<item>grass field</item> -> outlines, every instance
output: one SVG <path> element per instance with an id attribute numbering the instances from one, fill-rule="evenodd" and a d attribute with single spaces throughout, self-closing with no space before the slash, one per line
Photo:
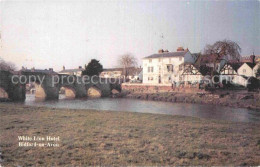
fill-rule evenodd
<path id="1" fill-rule="evenodd" d="M 68 166 L 107 165 L 154 165 L 251 165 L 260 165 L 260 123 L 238 123 L 212 120 L 200 119 L 191 117 L 123 112 L 86 110 L 56 109 L 37 107 L 31 107 L 20 105 L 6 104 L 2 103 L 0 106 L 0 140 L 1 164 L 5 166 L 14 166 L 18 165 L 23 166 Z M 60 137 L 59 147 L 18 147 L 18 135 L 43 137 L 48 136 Z"/>

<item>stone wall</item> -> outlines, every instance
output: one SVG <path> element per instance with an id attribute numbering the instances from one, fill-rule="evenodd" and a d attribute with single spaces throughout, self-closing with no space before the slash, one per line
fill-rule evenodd
<path id="1" fill-rule="evenodd" d="M 123 83 L 122 86 L 122 91 L 127 91 L 131 93 L 152 93 L 169 92 L 180 92 L 191 93 L 195 93 L 203 91 L 204 90 L 199 89 L 199 85 L 198 84 L 194 85 L 182 85 L 177 87 L 175 86 L 169 85 L 171 84 L 165 85 L 157 85 L 139 84 L 135 84 Z"/>

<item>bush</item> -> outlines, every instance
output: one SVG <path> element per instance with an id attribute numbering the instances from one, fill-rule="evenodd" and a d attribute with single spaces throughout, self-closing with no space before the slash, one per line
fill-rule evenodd
<path id="1" fill-rule="evenodd" d="M 247 85 L 248 91 L 252 91 L 256 90 L 260 88 L 260 80 L 254 77 L 250 77 L 248 80 L 248 84 Z"/>

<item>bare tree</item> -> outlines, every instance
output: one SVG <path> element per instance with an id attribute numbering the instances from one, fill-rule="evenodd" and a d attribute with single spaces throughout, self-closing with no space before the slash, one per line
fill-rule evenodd
<path id="1" fill-rule="evenodd" d="M 14 64 L 10 62 L 7 62 L 0 57 L 0 70 L 10 71 L 14 71 L 16 68 Z"/>
<path id="2" fill-rule="evenodd" d="M 241 50 L 241 49 L 239 45 L 237 43 L 230 40 L 224 40 L 222 41 L 218 41 L 216 42 L 212 45 L 207 45 L 204 50 L 204 55 L 209 57 L 211 62 L 209 63 L 214 63 L 214 70 L 216 70 L 216 63 L 223 59 L 227 61 L 231 60 L 238 61 L 240 60 L 241 54 L 240 56 Z"/>
<path id="3" fill-rule="evenodd" d="M 129 69 L 133 67 L 136 67 L 137 65 L 137 61 L 135 57 L 130 54 L 126 54 L 122 55 L 119 59 L 119 66 L 123 67 L 124 69 L 124 74 L 126 78 L 129 74 Z"/>

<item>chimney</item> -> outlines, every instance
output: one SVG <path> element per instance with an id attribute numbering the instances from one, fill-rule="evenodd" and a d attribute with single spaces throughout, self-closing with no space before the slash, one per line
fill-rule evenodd
<path id="1" fill-rule="evenodd" d="M 162 49 L 158 50 L 158 53 L 163 53 L 164 51 L 165 50 Z"/>
<path id="2" fill-rule="evenodd" d="M 65 66 L 63 66 L 63 70 L 65 70 Z"/>
<path id="3" fill-rule="evenodd" d="M 169 52 L 167 48 L 164 52 Z"/>
<path id="4" fill-rule="evenodd" d="M 190 50 L 187 48 L 184 50 L 187 52 Z"/>
<path id="5" fill-rule="evenodd" d="M 79 66 L 79 69 L 82 69 L 82 66 Z"/>
<path id="6" fill-rule="evenodd" d="M 183 47 L 179 47 L 178 46 L 177 51 L 184 51 Z"/>
<path id="7" fill-rule="evenodd" d="M 255 55 L 254 54 L 250 56 L 251 63 L 255 64 Z"/>
<path id="8" fill-rule="evenodd" d="M 35 71 L 35 67 L 31 68 L 31 71 L 34 72 Z"/>

